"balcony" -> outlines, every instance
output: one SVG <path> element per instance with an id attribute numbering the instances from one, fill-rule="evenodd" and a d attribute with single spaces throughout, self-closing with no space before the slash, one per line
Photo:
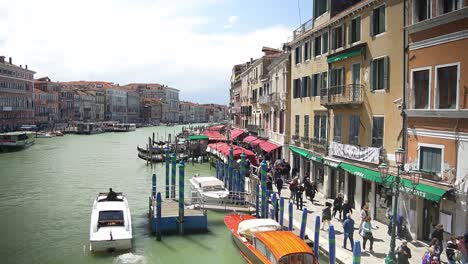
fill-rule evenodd
<path id="1" fill-rule="evenodd" d="M 251 97 L 250 99 L 250 103 L 256 103 L 257 102 L 257 98 L 255 97 Z"/>
<path id="2" fill-rule="evenodd" d="M 270 95 L 263 95 L 261 97 L 260 95 L 258 102 L 260 103 L 258 104 L 264 105 L 268 105 L 270 102 Z"/>
<path id="3" fill-rule="evenodd" d="M 297 141 L 299 140 L 299 135 L 296 134 L 291 136 L 292 140 Z"/>
<path id="4" fill-rule="evenodd" d="M 326 138 L 312 138 L 311 141 L 312 144 L 322 146 L 326 146 L 327 142 Z"/>
<path id="5" fill-rule="evenodd" d="M 363 102 L 363 84 L 349 84 L 345 85 L 335 86 L 327 88 L 321 89 L 321 94 L 320 99 L 321 105 L 322 105 L 328 108 L 336 108 L 350 106 L 360 106 Z"/>
<path id="6" fill-rule="evenodd" d="M 258 125 L 248 124 L 247 126 L 247 130 L 250 132 L 257 133 L 261 130 L 261 127 Z"/>
<path id="7" fill-rule="evenodd" d="M 302 35 L 309 30 L 313 28 L 313 19 L 311 19 L 309 20 L 293 31 L 293 38 L 294 40 Z"/>

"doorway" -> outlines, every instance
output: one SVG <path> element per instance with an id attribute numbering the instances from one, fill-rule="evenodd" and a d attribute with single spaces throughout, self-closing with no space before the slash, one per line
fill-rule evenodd
<path id="1" fill-rule="evenodd" d="M 433 231 L 435 224 L 436 226 L 439 222 L 439 203 L 425 199 L 424 201 L 423 210 L 423 239 L 427 241 L 430 241 L 430 236 L 432 231 Z"/>
<path id="2" fill-rule="evenodd" d="M 354 209 L 355 207 L 355 199 L 356 181 L 356 176 L 350 173 L 348 173 L 348 188 L 347 192 L 348 196 L 348 200 L 350 204 Z"/>
<path id="3" fill-rule="evenodd" d="M 362 206 L 365 204 L 370 205 L 371 197 L 370 198 L 371 188 L 371 182 L 364 179 L 362 181 L 362 201 Z M 370 207 L 369 209 L 371 209 Z"/>

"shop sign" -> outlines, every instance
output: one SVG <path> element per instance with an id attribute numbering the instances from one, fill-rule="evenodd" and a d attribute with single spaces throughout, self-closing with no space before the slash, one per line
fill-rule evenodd
<path id="1" fill-rule="evenodd" d="M 338 167 L 340 164 L 340 162 L 337 162 L 329 160 L 325 160 L 324 163 L 324 164 L 334 168 L 338 168 Z"/>
<path id="2" fill-rule="evenodd" d="M 419 196 L 425 199 L 426 197 L 426 192 L 425 192 L 411 188 L 408 187 L 403 185 L 400 185 L 400 191 L 407 193 L 409 193 L 414 195 Z"/>
<path id="3" fill-rule="evenodd" d="M 368 147 L 359 147 L 357 146 L 333 142 L 330 146 L 330 154 L 348 159 L 364 162 L 370 163 L 379 164 L 380 148 Z"/>

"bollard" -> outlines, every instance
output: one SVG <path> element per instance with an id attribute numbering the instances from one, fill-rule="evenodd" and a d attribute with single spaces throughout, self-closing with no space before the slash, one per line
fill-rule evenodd
<path id="1" fill-rule="evenodd" d="M 335 264 L 336 257 L 336 253 L 335 236 L 335 232 L 334 227 L 331 223 L 329 226 L 329 263 L 331 264 Z"/>
<path id="2" fill-rule="evenodd" d="M 161 241 L 161 210 L 162 203 L 161 198 L 161 193 L 159 192 L 157 193 L 156 202 L 156 230 L 157 240 L 160 241 Z"/>
<path id="3" fill-rule="evenodd" d="M 305 236 L 305 232 L 307 221 L 307 215 L 308 211 L 307 208 L 304 208 L 303 210 L 301 222 L 300 234 L 300 238 L 304 240 Z"/>
<path id="4" fill-rule="evenodd" d="M 261 191 L 262 195 L 261 200 L 261 212 L 262 218 L 266 218 L 267 207 L 267 203 L 266 198 L 267 198 L 266 193 L 267 192 L 266 187 L 267 168 L 267 164 L 265 160 L 263 160 L 261 164 Z"/>
<path id="5" fill-rule="evenodd" d="M 244 185 L 246 174 L 246 170 L 245 166 L 246 162 L 246 157 L 245 153 L 241 153 L 240 158 L 241 156 L 240 171 L 240 176 L 239 181 L 240 179 L 239 186 L 239 192 L 241 193 L 241 197 L 243 192 L 244 194 L 245 189 L 245 183 Z"/>
<path id="6" fill-rule="evenodd" d="M 271 215 L 271 219 L 278 221 L 278 219 L 275 219 L 276 214 L 277 212 L 276 213 L 277 200 L 276 193 L 273 193 L 272 198 L 272 208 Z"/>
<path id="7" fill-rule="evenodd" d="M 233 185 L 234 181 L 233 166 L 233 148 L 231 145 L 229 149 L 228 168 L 229 182 L 229 186 L 228 190 L 231 192 L 235 191 L 234 190 Z"/>
<path id="8" fill-rule="evenodd" d="M 179 231 L 180 235 L 183 235 L 184 231 L 184 225 L 183 227 L 184 219 L 184 187 L 185 169 L 185 165 L 183 160 L 181 160 L 179 164 Z"/>
<path id="9" fill-rule="evenodd" d="M 320 216 L 316 216 L 315 224 L 314 237 L 314 253 L 317 259 L 319 258 L 319 243 L 320 225 L 321 225 L 320 220 Z"/>
<path id="10" fill-rule="evenodd" d="M 175 199 L 175 194 L 176 176 L 176 155 L 174 152 L 171 156 L 172 165 L 171 184 L 171 189 L 172 187 L 171 194 L 171 198 Z"/>
<path id="11" fill-rule="evenodd" d="M 260 218 L 259 205 L 259 195 L 260 197 L 259 190 L 259 186 L 257 183 L 256 188 L 255 203 L 256 217 L 259 218 Z"/>
<path id="12" fill-rule="evenodd" d="M 289 231 L 293 231 L 293 203 L 294 202 L 290 201 L 288 209 L 289 216 L 288 229 Z"/>
<path id="13" fill-rule="evenodd" d="M 360 241 L 356 241 L 354 242 L 353 255 L 353 264 L 360 264 L 361 262 L 361 255 L 360 257 L 361 252 L 361 248 Z"/>
<path id="14" fill-rule="evenodd" d="M 166 191 L 165 196 L 166 199 L 169 199 L 170 187 L 169 172 L 170 168 L 169 155 L 169 149 L 167 146 L 165 149 L 165 166 L 166 172 L 165 170 L 166 175 L 165 182 L 166 186 L 165 191 Z"/>
<path id="15" fill-rule="evenodd" d="M 224 168 L 225 182 L 225 186 L 227 186 L 229 181 L 228 165 L 229 164 L 224 164 Z"/>
<path id="16" fill-rule="evenodd" d="M 280 201 L 279 212 L 280 210 L 279 217 L 279 223 L 282 229 L 283 229 L 284 215 L 284 197 L 280 197 Z"/>
<path id="17" fill-rule="evenodd" d="M 156 174 L 153 174 L 152 177 L 152 196 L 150 196 L 154 199 L 156 196 Z"/>

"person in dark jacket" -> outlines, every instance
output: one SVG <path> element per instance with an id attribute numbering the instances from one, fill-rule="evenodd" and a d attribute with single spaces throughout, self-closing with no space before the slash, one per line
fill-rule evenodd
<path id="1" fill-rule="evenodd" d="M 312 184 L 309 177 L 306 177 L 304 180 L 304 185 L 306 197 L 307 200 L 308 196 L 311 200 L 311 201 L 313 200 L 309 197 L 311 197 L 312 189 Z"/>
<path id="2" fill-rule="evenodd" d="M 277 188 L 279 198 L 280 196 L 281 198 L 281 191 L 283 187 L 283 183 L 284 183 L 281 177 L 278 177 L 275 183 Z"/>
<path id="3" fill-rule="evenodd" d="M 409 259 L 412 257 L 410 248 L 407 246 L 407 242 L 406 240 L 402 240 L 402 244 L 401 245 L 397 250 L 396 255 L 397 253 L 397 263 L 400 264 L 409 264 Z"/>
<path id="4" fill-rule="evenodd" d="M 300 210 L 302 210 L 303 206 L 303 194 L 305 190 L 303 184 L 299 184 L 296 191 L 296 208 Z"/>
<path id="5" fill-rule="evenodd" d="M 354 231 L 354 226 L 355 222 L 354 221 L 351 217 L 351 214 L 347 214 L 346 216 L 346 220 L 344 220 L 343 225 L 344 233 L 344 237 L 343 248 L 347 249 L 346 248 L 348 238 L 349 239 L 351 248 L 352 251 L 354 243 L 353 237 Z"/>
<path id="6" fill-rule="evenodd" d="M 113 188 L 109 188 L 109 191 L 107 195 L 107 201 L 116 201 L 117 199 L 117 194 L 111 189 Z"/>
<path id="7" fill-rule="evenodd" d="M 456 243 L 456 238 L 455 236 L 451 236 L 449 240 L 447 241 L 446 250 L 446 254 L 448 262 L 448 264 L 455 264 L 459 262 L 455 259 L 455 254 L 457 249 L 458 251 L 458 247 Z"/>
<path id="8" fill-rule="evenodd" d="M 343 198 L 341 193 L 339 193 L 335 199 L 333 203 L 333 216 L 334 218 L 337 212 L 338 212 L 340 222 L 342 219 L 342 212 Z"/>
<path id="9" fill-rule="evenodd" d="M 322 214 L 322 228 L 321 228 L 323 231 L 326 225 L 328 230 L 328 228 L 332 217 L 331 212 L 331 203 L 327 202 L 326 203 L 326 207 L 323 209 Z"/>
<path id="10" fill-rule="evenodd" d="M 431 239 L 436 237 L 439 243 L 439 247 L 440 251 L 437 256 L 440 261 L 440 255 L 442 254 L 443 250 L 443 235 L 444 229 L 443 224 L 437 224 L 435 227 L 435 228 L 431 234 Z"/>
<path id="11" fill-rule="evenodd" d="M 268 199 L 273 193 L 273 180 L 271 175 L 269 172 L 267 179 L 266 186 L 268 194 Z"/>
<path id="12" fill-rule="evenodd" d="M 345 217 L 348 214 L 352 214 L 352 207 L 348 200 L 345 200 L 343 205 L 342 208 L 342 212 Z"/>

